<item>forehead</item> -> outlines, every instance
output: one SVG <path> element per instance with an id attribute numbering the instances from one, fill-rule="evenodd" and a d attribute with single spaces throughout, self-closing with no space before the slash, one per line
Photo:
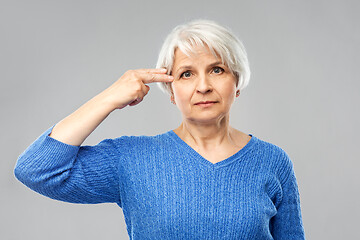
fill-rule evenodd
<path id="1" fill-rule="evenodd" d="M 190 50 L 192 51 L 188 51 L 184 52 L 178 48 L 176 48 L 174 55 L 174 69 L 184 64 L 197 63 L 207 61 L 212 62 L 221 60 L 218 54 L 213 54 L 209 48 L 205 46 L 195 46 Z"/>

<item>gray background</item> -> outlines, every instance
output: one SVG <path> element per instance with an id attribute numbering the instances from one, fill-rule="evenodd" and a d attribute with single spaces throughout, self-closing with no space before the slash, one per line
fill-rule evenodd
<path id="1" fill-rule="evenodd" d="M 122 210 L 114 204 L 82 205 L 64 203 L 46 198 L 28 189 L 15 179 L 13 171 L 18 155 L 43 132 L 109 86 L 128 69 L 155 67 L 159 49 L 167 33 L 178 24 L 197 18 L 211 19 L 231 28 L 243 42 L 248 52 L 252 74 L 249 86 L 241 94 L 232 108 L 231 126 L 282 147 L 290 156 L 294 164 L 299 187 L 305 232 L 308 239 L 354 239 L 358 237 L 359 195 L 359 120 L 360 85 L 357 71 L 359 64 L 359 2 L 353 1 L 169 1 L 34 1 L 1 1 L 0 5 L 1 121 L 0 137 L 2 158 L 0 162 L 1 203 L 0 208 L 0 239 L 128 239 Z M 161 92 L 156 85 L 150 84 L 151 90 L 143 102 L 139 105 L 114 112 L 91 134 L 84 144 L 94 145 L 105 138 L 113 138 L 123 135 L 153 135 L 176 128 L 180 123 L 180 114 L 177 108 L 170 103 L 169 97 Z"/>

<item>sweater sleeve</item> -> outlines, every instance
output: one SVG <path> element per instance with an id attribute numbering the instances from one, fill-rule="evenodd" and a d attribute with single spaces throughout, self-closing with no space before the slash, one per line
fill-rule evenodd
<path id="1" fill-rule="evenodd" d="M 296 240 L 305 239 L 305 235 L 303 226 L 301 210 L 300 203 L 300 199 L 297 182 L 292 162 L 287 154 L 283 151 L 282 159 L 284 164 L 282 168 L 279 173 L 281 194 L 276 204 L 277 212 L 275 216 L 271 218 L 270 223 L 270 230 L 272 235 L 275 240 Z"/>
<path id="2" fill-rule="evenodd" d="M 74 203 L 96 203 L 117 202 L 120 206 L 118 164 L 113 140 L 107 138 L 94 146 L 75 146 L 66 144 L 55 139 L 49 136 L 54 126 L 52 126 L 30 145 L 18 158 L 14 171 L 16 178 L 31 189 L 50 198 L 62 201 Z"/>

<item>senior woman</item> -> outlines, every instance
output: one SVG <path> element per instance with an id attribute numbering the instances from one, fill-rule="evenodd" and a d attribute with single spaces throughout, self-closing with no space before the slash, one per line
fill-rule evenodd
<path id="1" fill-rule="evenodd" d="M 196 20 L 175 28 L 166 39 L 160 53 L 156 69 L 129 70 L 112 85 L 86 103 L 73 113 L 47 130 L 20 155 L 15 170 L 16 177 L 31 189 L 51 198 L 72 203 L 115 203 L 122 207 L 130 239 L 304 239 L 298 187 L 292 163 L 285 151 L 273 144 L 264 141 L 251 134 L 243 133 L 229 125 L 230 109 L 235 99 L 248 84 L 250 73 L 246 52 L 241 42 L 226 28 L 208 20 Z M 171 102 L 177 106 L 182 115 L 182 122 L 178 128 L 155 136 L 123 136 L 113 139 L 106 139 L 94 146 L 80 146 L 86 138 L 114 110 L 136 105 L 141 102 L 149 90 L 148 84 L 154 82 L 160 84 L 163 90 L 169 93 Z"/>

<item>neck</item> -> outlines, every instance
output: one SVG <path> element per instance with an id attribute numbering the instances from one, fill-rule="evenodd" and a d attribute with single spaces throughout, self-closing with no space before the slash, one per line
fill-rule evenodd
<path id="1" fill-rule="evenodd" d="M 229 125 L 229 116 L 227 116 L 216 122 L 210 123 L 202 123 L 186 120 L 184 120 L 178 128 L 173 131 L 187 143 L 198 148 L 206 150 L 214 150 L 218 146 L 225 144 L 232 143 L 234 142 L 232 138 L 233 129 Z"/>

